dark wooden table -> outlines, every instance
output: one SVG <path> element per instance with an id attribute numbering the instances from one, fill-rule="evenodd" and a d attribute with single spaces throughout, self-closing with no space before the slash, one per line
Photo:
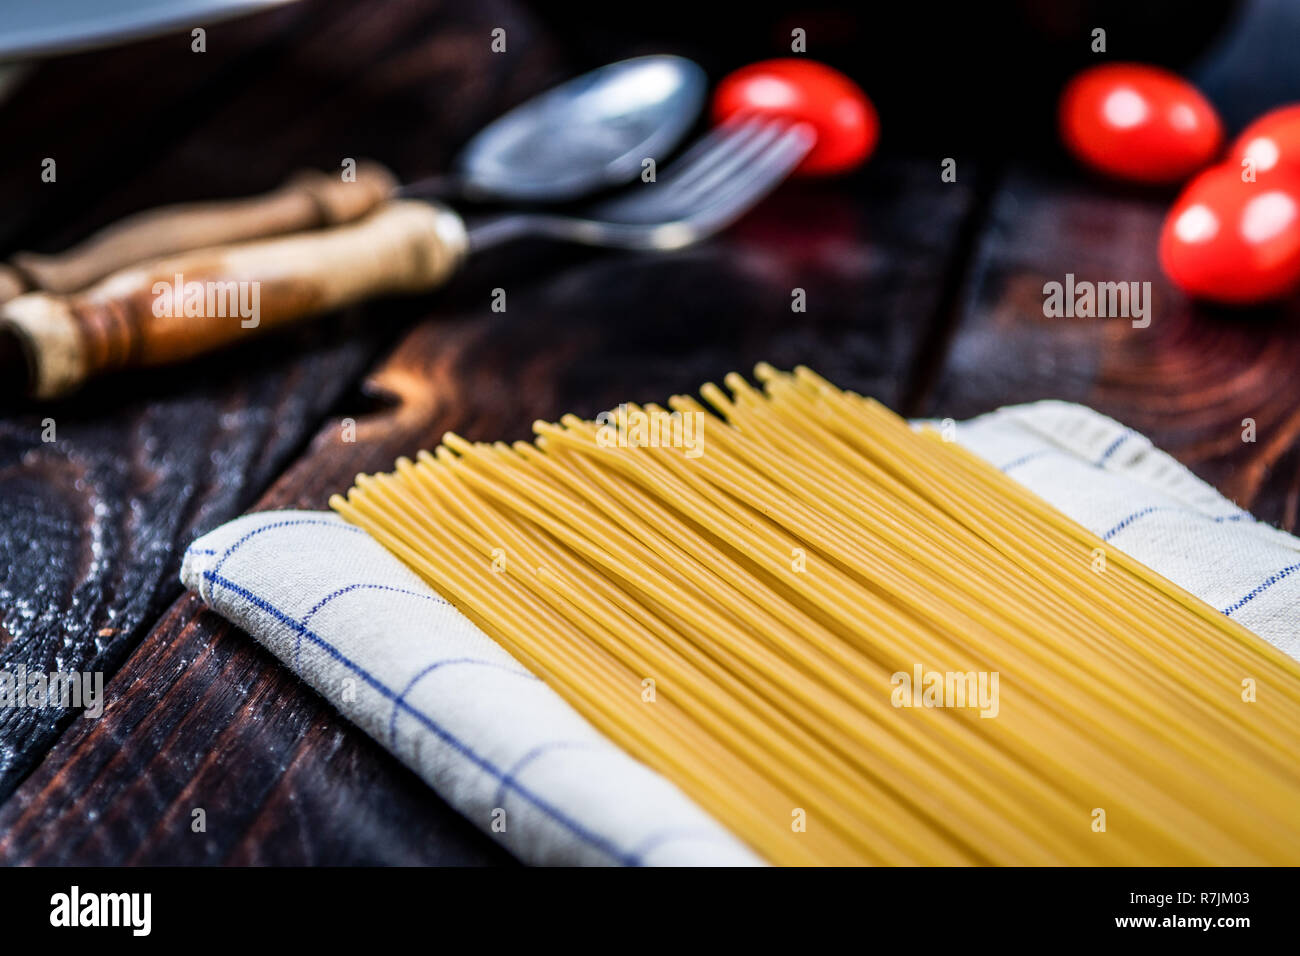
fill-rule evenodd
<path id="1" fill-rule="evenodd" d="M 1161 279 L 1153 249 L 1168 196 L 1130 193 L 1090 181 L 1060 161 L 962 160 L 957 183 L 941 182 L 939 157 L 885 150 L 863 171 L 838 181 L 791 183 L 722 238 L 660 258 L 526 245 L 482 257 L 437 297 L 379 302 L 185 367 L 106 379 L 66 402 L 0 413 L 0 669 L 104 671 L 109 705 L 99 720 L 50 710 L 0 710 L 0 863 L 132 863 L 503 863 L 510 859 L 240 631 L 226 624 L 178 586 L 179 555 L 193 538 L 247 509 L 320 508 L 359 471 L 381 469 L 453 428 L 471 438 L 522 438 L 532 419 L 662 398 L 761 361 L 807 365 L 908 413 L 962 418 L 1009 403 L 1054 397 L 1087 403 L 1144 432 L 1257 516 L 1292 530 L 1300 500 L 1300 335 L 1295 305 L 1244 317 L 1195 308 Z M 44 63 L 1 106 L 0 251 L 55 251 L 124 214 L 164 202 L 262 192 L 303 166 L 336 169 L 344 156 L 380 158 L 406 178 L 439 171 L 473 130 L 528 95 L 590 64 L 533 13 L 500 0 L 470 3 L 308 1 L 208 29 L 207 53 L 193 54 L 184 34 Z M 1070 271 L 1080 279 L 1152 281 L 1155 319 L 1143 330 L 1121 320 L 1044 319 L 1042 284 Z M 508 27 L 510 56 L 489 53 L 490 29 Z M 58 183 L 40 183 L 41 160 L 57 158 Z M 495 287 L 508 290 L 506 313 L 489 308 Z M 807 313 L 791 312 L 792 289 L 806 290 Z M 1241 441 L 1242 419 L 1256 419 L 1258 441 Z M 356 443 L 343 441 L 343 419 L 356 420 Z M 206 832 L 191 830 L 194 809 L 206 811 Z M 55 421 L 56 441 L 41 441 L 46 418 Z"/>

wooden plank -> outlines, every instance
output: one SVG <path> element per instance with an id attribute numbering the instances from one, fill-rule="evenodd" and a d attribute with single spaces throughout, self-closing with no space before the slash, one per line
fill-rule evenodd
<path id="1" fill-rule="evenodd" d="M 1300 488 L 1300 396 L 1289 386 L 1300 358 L 1300 306 L 1293 300 L 1278 308 L 1248 312 L 1213 309 L 1191 302 L 1164 280 L 1156 259 L 1157 239 L 1167 204 L 1163 197 L 1133 194 L 1055 174 L 1018 171 L 1011 175 L 993 198 L 991 220 L 976 251 L 960 310 L 958 330 L 938 387 L 927 403 L 928 414 L 964 418 L 1006 404 L 1052 398 L 1084 403 L 1142 432 L 1256 516 L 1287 529 L 1295 529 Z M 1044 284 L 1065 281 L 1068 272 L 1079 281 L 1151 282 L 1151 323 L 1138 329 L 1126 318 L 1046 318 Z M 1243 441 L 1245 419 L 1256 422 L 1257 441 Z"/>
<path id="2" fill-rule="evenodd" d="M 0 669 L 101 671 L 111 675 L 150 623 L 174 597 L 179 549 L 198 532 L 243 509 L 276 475 L 373 354 L 375 343 L 346 333 L 361 326 L 355 321 L 282 341 L 294 357 L 246 349 L 196 369 L 140 377 L 93 390 L 75 402 L 6 417 L 0 425 L 0 653 Z M 0 710 L 0 793 L 7 793 L 55 738 L 65 715 L 57 708 Z M 57 441 L 41 441 L 48 419 Z"/>
<path id="3" fill-rule="evenodd" d="M 395 456 L 433 445 L 448 428 L 477 439 L 526 436 L 531 420 L 573 411 L 588 415 L 623 400 L 661 399 L 765 358 L 784 366 L 805 361 L 846 384 L 896 401 L 920 350 L 971 194 L 939 181 L 937 165 L 884 161 L 844 186 L 793 184 L 725 236 L 697 249 L 656 257 L 543 247 L 505 249 L 474 263 L 436 307 L 444 317 L 420 321 L 369 378 L 366 390 L 389 407 L 357 419 L 356 443 L 345 443 L 337 420 L 322 429 L 306 453 L 279 479 L 257 507 L 324 507 L 330 493 L 347 487 L 357 471 L 390 468 Z M 343 721 L 282 667 L 186 596 L 176 603 L 109 685 L 110 706 L 99 720 L 76 720 L 45 760 L 0 810 L 0 861 L 10 863 L 232 862 L 255 861 L 332 863 L 487 862 L 495 857 L 463 832 L 450 844 L 440 821 L 446 810 L 431 792 L 412 795 L 389 755 Z M 210 808 L 206 840 L 197 842 L 186 826 L 194 807 Z M 791 313 L 792 288 L 807 292 L 808 312 Z M 490 311 L 491 289 L 506 290 L 506 312 Z"/>
<path id="4" fill-rule="evenodd" d="M 169 639 L 141 649 L 115 683 L 126 687 L 103 720 L 77 720 L 73 733 L 95 752 L 94 763 L 83 760 L 60 766 L 49 782 L 60 798 L 8 803 L 0 843 L 0 859 L 38 863 L 227 864 L 314 865 L 339 861 L 405 864 L 507 862 L 508 856 L 449 811 L 428 812 L 435 799 L 421 781 L 335 715 L 319 697 L 305 692 L 254 643 L 212 614 L 201 614 L 198 599 L 184 597 L 160 622 Z M 72 815 L 83 824 L 60 841 L 42 836 Z M 157 706 L 159 698 L 186 700 L 187 707 Z M 310 779 L 328 766 L 329 786 Z"/>
<path id="5" fill-rule="evenodd" d="M 531 91 L 526 85 L 553 69 L 554 49 L 504 3 L 446 7 L 433 2 L 308 0 L 291 21 L 263 21 L 211 30 L 209 54 L 171 55 L 177 37 L 50 62 L 2 108 L 7 130 L 21 131 L 24 151 L 52 143 L 78 156 L 48 187 L 18 172 L 26 160 L 12 151 L 0 158 L 1 198 L 18 198 L 28 224 L 13 233 L 22 244 L 50 251 L 116 216 L 164 201 L 261 190 L 302 165 L 319 161 L 332 168 L 346 155 L 378 156 L 419 173 L 460 141 L 462 131 L 485 122 Z M 0 411 L 0 670 L 99 670 L 110 676 L 180 590 L 175 578 L 182 549 L 194 536 L 247 508 L 303 446 L 325 416 L 413 315 L 428 315 L 428 303 L 379 304 L 182 368 L 110 378 L 57 405 Z M 67 718 L 58 708 L 0 710 L 0 799 L 7 795 L 55 740 Z M 490 29 L 518 22 L 521 42 L 509 65 L 489 52 Z M 105 160 L 87 162 L 104 149 L 106 131 L 125 113 L 144 123 Z M 386 124 L 359 123 L 364 104 Z M 49 419 L 57 440 L 45 443 Z"/>

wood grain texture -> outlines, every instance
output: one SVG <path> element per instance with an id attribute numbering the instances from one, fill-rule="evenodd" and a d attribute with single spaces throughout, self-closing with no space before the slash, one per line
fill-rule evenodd
<path id="1" fill-rule="evenodd" d="M 982 234 L 963 297 L 956 335 L 939 385 L 926 404 L 929 414 L 965 418 L 1006 404 L 1052 398 L 1084 403 L 1142 432 L 1256 516 L 1289 530 L 1295 529 L 1300 488 L 1300 392 L 1293 386 L 1300 359 L 1300 301 L 1293 299 L 1275 308 L 1250 311 L 1213 309 L 1190 301 L 1167 282 L 1156 261 L 1157 240 L 1168 199 L 1162 195 L 1138 195 L 1051 174 L 1020 171 L 1011 175 L 993 198 L 990 222 Z M 1083 282 L 1150 282 L 1150 326 L 1136 329 L 1127 318 L 1049 318 L 1044 315 L 1044 283 L 1064 281 L 1068 272 Z M 1245 419 L 1256 422 L 1256 442 L 1243 442 Z"/>
<path id="2" fill-rule="evenodd" d="M 72 762 L 56 757 L 42 768 L 59 799 L 8 802 L 0 842 L 0 861 L 45 864 L 273 864 L 509 862 L 509 857 L 448 810 L 429 812 L 437 802 L 424 783 L 376 747 L 247 638 L 188 597 L 179 601 L 159 623 L 167 642 L 152 642 L 135 655 L 116 681 L 124 690 L 102 720 L 77 720 L 67 738 L 81 743 Z M 319 763 L 329 767 L 331 786 L 319 786 Z M 75 831 L 65 825 L 70 816 L 83 822 Z"/>
<path id="3" fill-rule="evenodd" d="M 939 290 L 932 277 L 946 268 L 969 195 L 940 184 L 929 165 L 885 163 L 850 184 L 872 214 L 846 208 L 832 187 L 794 185 L 726 235 L 701 248 L 658 257 L 535 246 L 475 260 L 438 303 L 436 315 L 419 322 L 368 378 L 365 390 L 385 407 L 356 421 L 356 443 L 346 443 L 338 420 L 327 425 L 256 506 L 320 508 L 359 471 L 387 470 L 398 455 L 434 445 L 448 428 L 474 438 L 522 438 L 534 419 L 574 411 L 587 415 L 623 400 L 661 399 L 765 358 L 783 364 L 807 362 L 858 388 L 895 399 L 917 358 Z M 100 720 L 79 720 L 0 811 L 0 862 L 15 863 L 231 862 L 395 863 L 495 862 L 501 854 L 469 828 L 449 833 L 441 801 L 267 655 L 188 596 L 176 602 L 108 687 L 111 705 Z M 209 832 L 200 840 L 187 828 L 194 807 L 208 810 Z M 792 320 L 791 289 L 807 291 L 808 312 Z M 507 311 L 491 312 L 491 289 L 506 289 Z M 791 222 L 811 210 L 818 226 L 792 227 Z"/>
<path id="4" fill-rule="evenodd" d="M 197 533 L 242 510 L 302 446 L 303 440 L 374 354 L 375 343 L 345 338 L 349 326 L 335 323 L 330 337 L 319 331 L 260 351 L 244 350 L 202 368 L 146 377 L 92 391 L 74 403 L 6 417 L 0 425 L 0 614 L 0 669 L 114 671 L 149 624 L 175 595 L 179 550 Z M 58 709 L 0 709 L 0 793 L 7 793 L 53 741 L 66 717 Z M 52 427 L 54 442 L 41 440 Z"/>

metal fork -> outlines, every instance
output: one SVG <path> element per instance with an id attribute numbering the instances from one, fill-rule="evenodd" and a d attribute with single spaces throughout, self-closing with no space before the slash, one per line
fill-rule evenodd
<path id="1" fill-rule="evenodd" d="M 727 122 L 696 142 L 655 181 L 633 185 L 611 199 L 602 200 L 572 214 L 544 212 L 515 212 L 470 224 L 467 235 L 470 253 L 522 238 L 541 237 L 598 246 L 642 250 L 674 250 L 703 240 L 736 220 L 784 180 L 813 147 L 816 132 L 807 123 L 753 117 Z"/>

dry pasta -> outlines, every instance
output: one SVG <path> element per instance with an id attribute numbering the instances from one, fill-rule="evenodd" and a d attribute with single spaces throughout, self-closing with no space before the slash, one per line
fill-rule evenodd
<path id="1" fill-rule="evenodd" d="M 626 750 L 664 774 L 766 859 L 783 864 L 1300 864 L 1300 665 L 1226 617 L 1098 538 L 971 453 L 802 368 L 786 374 L 760 364 L 757 388 L 734 374 L 696 399 L 678 395 L 663 407 L 626 405 L 597 421 L 538 422 L 533 443 L 471 443 L 449 433 L 437 451 L 398 461 L 394 473 L 366 476 L 331 506 L 374 536 Z"/>

